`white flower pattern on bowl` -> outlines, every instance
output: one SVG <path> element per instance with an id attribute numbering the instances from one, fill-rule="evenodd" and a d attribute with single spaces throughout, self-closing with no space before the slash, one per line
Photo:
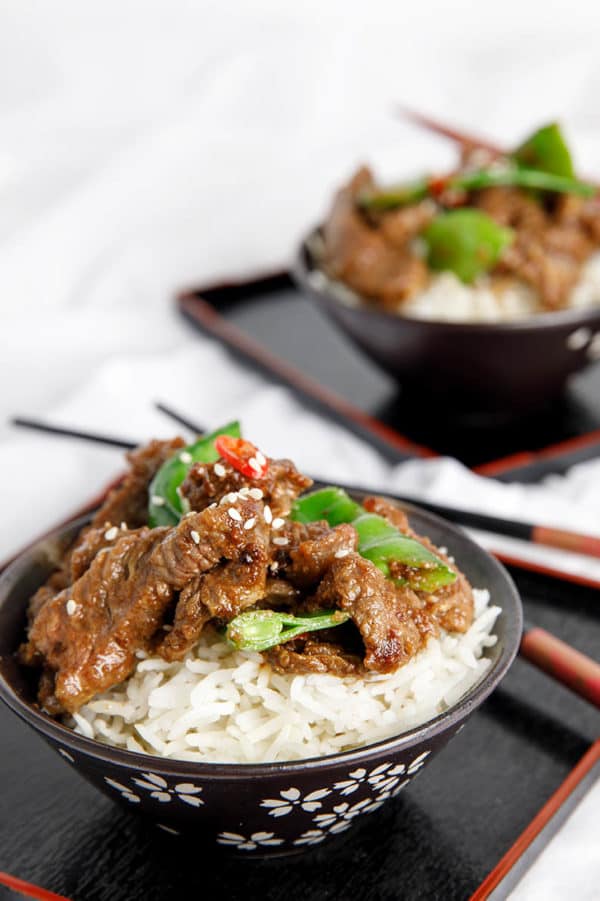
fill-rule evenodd
<path id="1" fill-rule="evenodd" d="M 70 763 L 75 763 L 74 758 L 66 749 L 59 747 L 57 749 L 59 754 Z"/>
<path id="2" fill-rule="evenodd" d="M 416 757 L 407 767 L 402 763 L 395 765 L 391 762 L 382 763 L 369 772 L 363 767 L 349 772 L 347 778 L 334 784 L 334 789 L 339 791 L 341 795 L 347 796 L 355 792 L 365 781 L 379 793 L 387 792 L 386 797 L 393 796 L 392 792 L 400 782 L 400 775 L 412 775 L 423 766 L 426 758 L 430 753 L 429 749 Z M 402 787 L 409 781 L 404 780 Z"/>
<path id="3" fill-rule="evenodd" d="M 186 782 L 177 784 L 171 789 L 167 782 L 163 777 L 150 773 L 142 773 L 143 778 L 134 778 L 133 780 L 137 786 L 149 791 L 151 797 L 162 803 L 166 803 L 171 801 L 175 797 L 187 804 L 191 806 L 198 807 L 204 805 L 204 800 L 197 796 L 202 792 L 202 788 Z"/>
<path id="4" fill-rule="evenodd" d="M 142 778 L 133 777 L 133 782 L 139 787 L 147 790 L 152 798 L 162 803 L 170 802 L 173 798 L 177 798 L 190 806 L 199 807 L 204 805 L 204 800 L 197 796 L 202 792 L 202 788 L 191 783 L 177 783 L 172 789 L 164 778 L 152 773 L 141 773 Z M 119 792 L 123 798 L 132 803 L 139 803 L 141 799 L 130 787 L 122 784 L 115 780 L 104 776 L 104 781 Z"/>
<path id="5" fill-rule="evenodd" d="M 377 809 L 383 804 L 383 800 L 377 800 L 370 797 L 358 802 L 351 806 L 348 802 L 343 802 L 333 807 L 330 812 L 316 815 L 313 819 L 315 824 L 321 828 L 326 830 L 330 833 L 338 833 L 344 831 L 350 827 L 352 819 L 361 814 L 373 811 Z"/>
<path id="6" fill-rule="evenodd" d="M 280 799 L 266 799 L 261 802 L 260 806 L 264 808 L 269 808 L 269 815 L 275 817 L 279 817 L 287 815 L 292 812 L 293 807 L 300 807 L 305 811 L 312 813 L 322 807 L 321 800 L 332 793 L 330 789 L 319 789 L 307 794 L 303 799 L 299 790 L 293 786 L 288 789 L 280 791 Z"/>
<path id="7" fill-rule="evenodd" d="M 256 849 L 260 846 L 277 846 L 283 844 L 283 839 L 277 837 L 271 832 L 253 832 L 248 839 L 239 833 L 223 832 L 218 835 L 217 840 L 219 844 L 223 845 L 236 847 L 239 850 L 251 851 Z"/>
<path id="8" fill-rule="evenodd" d="M 323 841 L 327 836 L 341 833 L 350 828 L 353 819 L 360 815 L 370 813 L 380 808 L 387 799 L 394 797 L 410 782 L 412 776 L 423 767 L 430 750 L 426 750 L 413 759 L 409 764 L 385 762 L 370 770 L 360 767 L 348 772 L 347 778 L 334 783 L 332 788 L 319 788 L 305 795 L 295 786 L 280 790 L 278 798 L 266 798 L 260 802 L 260 807 L 266 809 L 269 816 L 277 818 L 290 815 L 295 810 L 311 814 L 321 811 L 313 816 L 313 827 L 305 830 L 298 836 L 287 840 L 296 846 L 315 845 Z M 183 782 L 170 786 L 164 776 L 146 772 L 132 778 L 133 783 L 161 804 L 177 800 L 194 807 L 204 806 L 205 801 L 199 797 L 204 788 L 189 782 Z M 267 831 L 253 831 L 249 836 L 236 832 L 224 831 L 219 833 L 216 839 L 219 844 L 233 847 L 241 851 L 254 851 L 263 847 L 274 847 L 286 844 L 286 839 Z M 335 792 L 342 796 L 353 795 L 362 785 L 371 790 L 372 794 L 352 804 L 346 801 L 336 804 L 328 811 L 323 811 L 323 799 Z M 116 790 L 130 803 L 140 803 L 141 797 L 132 788 L 108 777 L 104 777 L 106 783 Z M 160 828 L 178 835 L 176 830 L 161 824 Z"/>
<path id="9" fill-rule="evenodd" d="M 133 792 L 126 786 L 123 785 L 117 781 L 105 776 L 104 781 L 110 786 L 114 788 L 127 800 L 132 803 L 140 803 L 140 797 Z"/>
<path id="10" fill-rule="evenodd" d="M 308 845 L 314 845 L 320 843 L 326 838 L 327 834 L 326 832 L 320 829 L 310 829 L 301 834 L 298 838 L 294 840 L 293 844 L 297 846 Z"/>

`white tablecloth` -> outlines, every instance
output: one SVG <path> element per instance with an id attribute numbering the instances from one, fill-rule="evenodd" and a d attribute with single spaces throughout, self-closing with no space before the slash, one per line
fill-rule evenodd
<path id="1" fill-rule="evenodd" d="M 397 121 L 390 113 L 395 101 L 420 107 L 511 144 L 535 123 L 558 115 L 565 122 L 584 172 L 600 172 L 598 5 L 591 2 L 474 4 L 463 0 L 448 5 L 427 0 L 411 5 L 353 0 L 288 4 L 267 0 L 246 4 L 226 2 L 56 2 L 31 5 L 18 0 L 0 0 L 0 377 L 0 441 L 4 510 L 0 525 L 0 557 L 6 556 L 94 493 L 122 465 L 115 450 L 16 432 L 5 423 L 10 413 L 37 414 L 61 422 L 143 439 L 172 433 L 172 426 L 151 408 L 153 399 L 165 400 L 212 426 L 231 416 L 242 416 L 246 429 L 269 453 L 290 455 L 315 474 L 547 522 L 600 534 L 600 463 L 587 464 L 542 486 L 503 486 L 477 478 L 451 459 L 390 468 L 364 443 L 302 409 L 287 393 L 236 367 L 219 347 L 189 331 L 173 312 L 172 294 L 182 284 L 285 264 L 301 231 L 318 218 L 334 185 L 361 160 L 369 160 L 387 177 L 448 164 L 452 148 Z M 600 575 L 600 567 L 573 555 L 564 564 Z M 545 887 L 544 894 L 515 896 L 547 899 L 565 897 Z"/>

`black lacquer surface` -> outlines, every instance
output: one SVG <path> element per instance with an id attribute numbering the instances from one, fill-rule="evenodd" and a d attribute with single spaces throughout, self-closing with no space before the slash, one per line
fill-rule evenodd
<path id="1" fill-rule="evenodd" d="M 82 780 L 3 706 L 0 710 L 0 763 L 3 791 L 0 807 L 0 870 L 7 870 L 78 901 L 153 901 L 186 898 L 328 901 L 391 901 L 395 899 L 467 899 L 600 733 L 599 712 L 523 661 L 517 660 L 502 686 L 471 719 L 464 730 L 395 801 L 328 845 L 297 857 L 268 861 L 221 861 L 192 840 L 170 837 L 128 811 L 123 811 Z M 278 353 L 414 439 L 474 464 L 526 449 L 534 449 L 600 427 L 600 368 L 577 379 L 563 405 L 520 424 L 449 427 L 435 418 L 423 421 L 404 410 L 395 385 L 357 354 L 308 302 L 283 283 L 279 292 L 224 308 L 223 313 Z M 600 644 L 600 611 L 597 592 L 516 570 L 512 574 L 523 595 L 526 617 L 594 657 Z"/>
<path id="2" fill-rule="evenodd" d="M 600 364 L 573 378 L 567 394 L 543 408 L 531 411 L 524 417 L 510 421 L 504 419 L 448 420 L 443 409 L 421 408 L 417 399 L 404 397 L 395 382 L 364 357 L 309 299 L 283 280 L 276 290 L 249 295 L 232 291 L 211 295 L 210 299 L 223 315 L 270 349 L 339 394 L 408 437 L 441 453 L 455 456 L 472 466 L 525 450 L 536 450 L 566 439 L 600 428 Z"/>
<path id="3" fill-rule="evenodd" d="M 585 751 L 600 729 L 599 712 L 519 659 L 500 688 L 471 719 L 463 730 L 398 798 L 328 846 L 294 857 L 270 861 L 222 860 L 190 839 L 173 838 L 128 811 L 123 811 L 84 782 L 5 708 L 0 709 L 2 800 L 0 811 L 0 868 L 81 901 L 152 901 L 201 895 L 213 899 L 265 898 L 284 901 L 300 896 L 308 901 L 350 898 L 372 901 L 392 899 L 467 899 Z M 596 592 L 513 572 L 525 599 L 525 615 L 593 656 L 600 644 L 600 626 Z"/>

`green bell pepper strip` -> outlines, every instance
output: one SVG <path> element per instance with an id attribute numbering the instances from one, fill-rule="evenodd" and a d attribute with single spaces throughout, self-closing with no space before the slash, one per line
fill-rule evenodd
<path id="1" fill-rule="evenodd" d="M 357 202 L 360 207 L 368 211 L 377 212 L 385 212 L 417 203 L 429 197 L 439 196 L 442 190 L 474 191 L 492 187 L 519 187 L 561 193 L 571 193 L 585 197 L 593 197 L 598 190 L 595 186 L 570 176 L 517 165 L 510 165 L 505 168 L 486 169 L 450 176 L 446 179 L 433 179 L 429 177 L 404 185 L 400 185 L 381 190 L 366 191 L 359 196 Z"/>
<path id="2" fill-rule="evenodd" d="M 296 499 L 289 518 L 305 523 L 325 519 L 331 527 L 346 521 L 354 527 L 358 536 L 358 552 L 381 570 L 386 577 L 391 577 L 390 564 L 397 561 L 405 568 L 405 578 L 396 581 L 405 582 L 417 590 L 433 591 L 456 580 L 456 573 L 420 542 L 402 533 L 381 516 L 367 512 L 361 505 L 355 502 L 340 488 L 328 487 Z"/>
<path id="3" fill-rule="evenodd" d="M 228 623 L 225 635 L 230 644 L 240 650 L 262 651 L 291 640 L 308 632 L 331 628 L 342 624 L 350 618 L 349 614 L 339 610 L 320 612 L 313 615 L 297 616 L 265 609 L 242 612 Z"/>
<path id="4" fill-rule="evenodd" d="M 489 270 L 496 264 L 503 252 L 514 241 L 514 232 L 510 229 L 502 227 L 483 212 L 470 208 L 463 208 L 444 213 L 434 219 L 422 234 L 427 250 L 427 261 L 429 268 L 436 271 L 449 270 L 465 283 L 472 283 L 476 277 Z"/>
<path id="5" fill-rule="evenodd" d="M 295 501 L 290 516 L 293 520 L 303 523 L 308 523 L 325 519 L 331 527 L 344 523 L 349 523 L 365 512 L 363 507 L 351 499 L 347 492 L 340 488 L 331 486 L 308 493 Z"/>
<path id="6" fill-rule="evenodd" d="M 573 179 L 575 175 L 574 167 L 571 155 L 563 135 L 558 124 L 552 123 L 539 129 L 526 139 L 511 155 L 518 164 L 528 169 L 540 170 L 547 173 Z"/>
<path id="7" fill-rule="evenodd" d="M 204 463 L 215 462 L 220 457 L 214 446 L 215 439 L 222 434 L 240 438 L 240 423 L 234 421 L 201 438 L 193 444 L 181 449 L 163 463 L 149 486 L 149 523 L 151 527 L 177 525 L 185 511 L 182 499 L 178 491 L 192 465 L 197 462 Z"/>

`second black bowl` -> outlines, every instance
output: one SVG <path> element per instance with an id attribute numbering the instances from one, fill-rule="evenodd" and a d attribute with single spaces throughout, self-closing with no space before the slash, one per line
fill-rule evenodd
<path id="1" fill-rule="evenodd" d="M 299 285 L 356 344 L 368 356 L 412 394 L 437 400 L 445 411 L 457 409 L 471 413 L 514 413 L 538 406 L 560 393 L 571 376 L 600 358 L 600 308 L 542 313 L 526 320 L 497 323 L 463 323 L 423 320 L 388 313 L 360 304 L 353 305 L 342 298 L 350 290 L 326 277 L 320 268 L 313 252 L 319 233 L 318 228 L 301 244 L 294 267 L 294 276 Z"/>

